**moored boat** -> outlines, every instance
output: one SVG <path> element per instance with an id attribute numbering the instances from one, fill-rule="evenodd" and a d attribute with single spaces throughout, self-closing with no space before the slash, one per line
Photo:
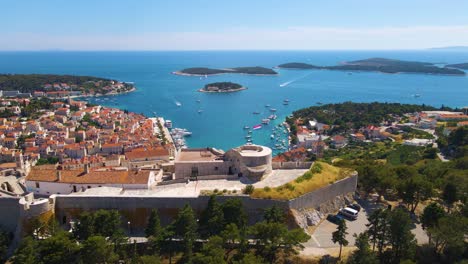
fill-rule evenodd
<path id="1" fill-rule="evenodd" d="M 262 119 L 262 124 L 269 124 L 270 120 L 271 119 L 266 118 L 264 119 Z"/>

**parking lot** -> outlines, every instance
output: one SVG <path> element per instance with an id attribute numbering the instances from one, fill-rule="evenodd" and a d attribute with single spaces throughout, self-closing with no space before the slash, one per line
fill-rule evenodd
<path id="1" fill-rule="evenodd" d="M 367 219 L 370 213 L 374 210 L 383 206 L 366 201 L 360 201 L 359 203 L 362 207 L 357 219 L 353 221 L 348 219 L 345 220 L 348 234 L 346 238 L 350 244 L 347 246 L 354 246 L 355 238 L 354 240 L 353 234 L 358 234 L 363 232 L 367 230 L 366 224 L 369 224 Z M 326 248 L 337 247 L 340 245 L 332 243 L 332 233 L 337 230 L 337 225 L 325 219 L 317 226 L 317 227 L 311 236 L 311 238 L 308 242 L 303 245 L 306 247 L 311 247 Z M 426 233 L 422 229 L 420 224 L 416 223 L 412 231 L 418 241 L 418 244 L 427 243 L 428 239 Z"/>
<path id="2" fill-rule="evenodd" d="M 312 234 L 307 246 L 316 247 L 321 247 L 325 248 L 330 247 L 335 247 L 339 245 L 332 243 L 332 233 L 337 230 L 337 225 L 325 219 L 318 225 L 313 234 Z M 367 212 L 364 208 L 359 212 L 357 220 L 351 221 L 346 218 L 347 233 L 348 231 L 347 240 L 349 241 L 349 245 L 354 245 L 354 240 L 353 233 L 360 233 L 366 230 L 367 218 Z"/>

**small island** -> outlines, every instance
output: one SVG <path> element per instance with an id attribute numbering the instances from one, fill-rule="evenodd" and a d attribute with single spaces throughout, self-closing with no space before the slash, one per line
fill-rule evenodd
<path id="1" fill-rule="evenodd" d="M 451 64 L 444 66 L 447 67 L 452 68 L 456 68 L 461 69 L 468 70 L 468 63 L 460 63 L 458 64 Z"/>
<path id="2" fill-rule="evenodd" d="M 277 75 L 278 73 L 272 69 L 258 66 L 253 67 L 240 67 L 221 69 L 215 69 L 200 67 L 188 68 L 178 71 L 172 73 L 178 75 L 191 76 L 204 76 L 221 74 L 234 73 L 240 74 L 259 75 Z"/>
<path id="3" fill-rule="evenodd" d="M 235 92 L 247 89 L 247 88 L 239 84 L 231 82 L 217 82 L 213 83 L 207 84 L 204 87 L 198 90 L 199 92 L 214 93 L 218 93 Z"/>
<path id="4" fill-rule="evenodd" d="M 295 69 L 320 69 L 324 67 L 322 67 L 313 65 L 305 63 L 295 62 L 291 62 L 293 63 L 288 63 L 282 64 L 277 66 L 277 68 Z"/>
<path id="5" fill-rule="evenodd" d="M 340 65 L 332 66 L 317 66 L 309 64 L 295 62 L 282 64 L 277 66 L 278 68 L 293 69 L 319 69 L 330 70 L 353 71 L 369 71 L 387 73 L 417 73 L 430 74 L 453 75 L 465 75 L 464 71 L 454 68 L 460 68 L 461 66 L 456 67 L 447 65 L 447 67 L 438 67 L 431 63 L 426 62 L 406 61 L 382 58 L 371 58 L 367 59 L 345 62 Z"/>

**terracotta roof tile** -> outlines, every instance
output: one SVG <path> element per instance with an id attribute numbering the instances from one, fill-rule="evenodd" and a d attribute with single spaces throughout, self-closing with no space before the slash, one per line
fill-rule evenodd
<path id="1" fill-rule="evenodd" d="M 149 179 L 150 171 L 145 170 L 139 171 L 91 171 L 87 174 L 81 170 L 65 170 L 47 169 L 37 168 L 37 166 L 31 169 L 31 171 L 26 178 L 27 181 L 57 182 L 64 183 L 91 184 L 147 184 Z M 61 180 L 57 181 L 57 171 L 61 172 Z"/>

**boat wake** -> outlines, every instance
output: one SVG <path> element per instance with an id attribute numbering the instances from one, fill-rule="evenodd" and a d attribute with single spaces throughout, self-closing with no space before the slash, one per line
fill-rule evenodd
<path id="1" fill-rule="evenodd" d="M 312 73 L 308 73 L 308 74 L 302 76 L 298 78 L 285 82 L 280 84 L 279 87 L 285 87 L 291 84 L 292 83 L 302 79 L 310 75 Z"/>

